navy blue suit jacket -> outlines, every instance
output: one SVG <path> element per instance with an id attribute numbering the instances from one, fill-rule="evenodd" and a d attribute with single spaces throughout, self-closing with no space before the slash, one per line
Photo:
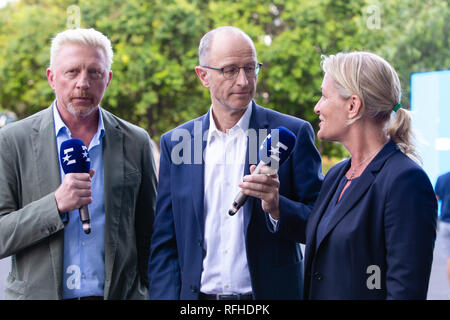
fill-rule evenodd
<path id="1" fill-rule="evenodd" d="M 260 107 L 253 102 L 249 128 L 256 129 L 269 129 L 283 126 L 293 131 L 297 138 L 295 147 L 290 157 L 279 167 L 280 193 L 280 209 L 283 220 L 289 221 L 293 216 L 304 221 L 295 228 L 275 233 L 270 230 L 267 214 L 262 211 L 260 200 L 250 197 L 243 208 L 246 251 L 254 297 L 258 299 L 298 299 L 302 297 L 303 279 L 303 263 L 298 244 L 295 239 L 299 233 L 305 235 L 306 222 L 320 189 L 322 180 L 320 155 L 314 145 L 314 133 L 310 124 L 302 120 Z M 188 164 L 176 164 L 171 157 L 172 151 L 180 141 L 179 137 L 172 141 L 174 135 L 182 135 L 188 132 L 191 137 L 191 162 L 196 162 L 194 153 L 195 145 L 199 143 L 194 137 L 195 130 L 203 135 L 209 127 L 209 113 L 191 121 L 163 135 L 161 139 L 161 151 L 159 180 L 156 210 L 149 269 L 151 299 L 198 299 L 203 260 L 205 253 L 203 248 L 204 230 L 204 214 L 203 210 L 204 196 L 204 162 Z M 249 174 L 248 149 L 244 174 Z M 200 141 L 203 152 L 207 141 Z"/>
<path id="2" fill-rule="evenodd" d="M 319 221 L 335 192 L 340 180 L 350 167 L 350 160 L 343 161 L 332 168 L 326 176 L 321 191 L 307 225 L 307 238 L 305 256 L 305 298 L 310 299 L 426 299 L 436 233 L 437 202 L 427 174 L 414 162 L 400 151 L 394 142 L 389 141 L 381 151 L 367 167 L 356 183 L 351 193 L 344 195 L 339 209 L 331 219 L 320 243 L 316 243 L 316 232 Z"/>

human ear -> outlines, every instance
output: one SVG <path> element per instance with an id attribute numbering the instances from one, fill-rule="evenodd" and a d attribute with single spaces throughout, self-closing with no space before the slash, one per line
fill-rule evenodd
<path id="1" fill-rule="evenodd" d="M 204 87 L 208 88 L 210 87 L 209 80 L 207 75 L 208 75 L 207 71 L 203 68 L 199 66 L 198 65 L 195 69 L 197 75 L 202 83 Z"/>
<path id="2" fill-rule="evenodd" d="M 356 95 L 352 95 L 349 99 L 348 106 L 349 119 L 352 119 L 356 118 L 359 114 L 361 110 L 362 104 L 361 98 L 360 97 Z"/>
<path id="3" fill-rule="evenodd" d="M 113 74 L 111 70 L 110 70 L 108 74 L 108 79 L 106 87 L 108 87 L 112 78 Z"/>
<path id="4" fill-rule="evenodd" d="M 54 74 L 52 70 L 49 68 L 47 68 L 46 73 L 46 74 L 48 81 L 49 84 L 52 89 L 55 90 Z"/>

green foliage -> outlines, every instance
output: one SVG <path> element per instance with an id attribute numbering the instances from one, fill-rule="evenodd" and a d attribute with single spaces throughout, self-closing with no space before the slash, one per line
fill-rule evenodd
<path id="1" fill-rule="evenodd" d="M 378 1 L 371 0 L 368 4 L 380 10 L 380 28 L 367 28 L 365 22 L 366 16 L 360 17 L 359 37 L 365 39 L 364 45 L 366 50 L 372 51 L 380 55 L 390 62 L 397 71 L 402 84 L 403 93 L 402 98 L 402 104 L 407 107 L 410 105 L 410 77 L 412 73 L 450 69 L 449 41 L 450 37 L 450 9 L 448 0 L 426 0 Z"/>
<path id="2" fill-rule="evenodd" d="M 196 117 L 206 111 L 209 106 L 193 70 L 197 64 L 196 49 L 200 38 L 206 29 L 202 23 L 202 17 L 195 4 L 184 0 L 170 1 L 157 0 L 148 2 L 134 1 L 99 1 L 93 6 L 90 1 L 80 1 L 79 5 L 82 11 L 83 23 L 86 27 L 93 27 L 108 35 L 113 43 L 115 54 L 113 66 L 113 80 L 104 97 L 103 105 L 118 115 L 149 130 L 152 136 L 156 138 L 176 125 Z"/>
<path id="3" fill-rule="evenodd" d="M 50 30 L 63 29 L 64 23 L 59 23 L 60 17 L 64 15 L 64 11 L 53 5 L 45 6 L 29 4 L 21 1 L 0 11 L 0 108 L 7 109 L 15 112 L 20 118 L 40 110 L 44 106 L 48 106 L 53 97 L 52 90 L 47 83 L 45 72 L 49 62 L 49 56 L 50 40 L 53 34 Z"/>
<path id="4" fill-rule="evenodd" d="M 238 1 L 166 0 L 129 1 L 109 0 L 86 1 L 44 0 L 40 1 L 22 0 L 0 9 L 0 109 L 14 110 L 21 119 L 49 105 L 55 97 L 44 74 L 49 62 L 49 50 L 51 38 L 67 27 L 72 14 L 68 7 L 75 4 L 80 9 L 81 27 L 98 29 L 110 38 L 114 48 L 113 79 L 101 104 L 119 116 L 143 127 L 158 141 L 161 134 L 184 122 L 197 117 L 207 111 L 211 103 L 208 91 L 201 86 L 193 68 L 198 64 L 197 50 L 200 39 L 209 29 L 225 25 L 232 25 L 242 28 L 254 40 L 259 60 L 264 63 L 259 79 L 256 100 L 261 105 L 308 120 L 317 130 L 318 118 L 312 110 L 320 96 L 320 88 L 323 75 L 320 66 L 320 55 L 363 49 L 373 51 L 385 57 L 398 70 L 404 89 L 403 104 L 409 104 L 409 77 L 412 72 L 446 69 L 450 64 L 448 49 L 450 11 L 447 0 L 409 0 L 387 1 L 359 0 L 242 0 Z M 338 159 L 348 155 L 341 145 L 325 143 L 317 139 L 317 145 L 322 154 Z M 379 25 L 373 28 L 369 23 L 373 17 L 370 8 L 378 9 Z"/>

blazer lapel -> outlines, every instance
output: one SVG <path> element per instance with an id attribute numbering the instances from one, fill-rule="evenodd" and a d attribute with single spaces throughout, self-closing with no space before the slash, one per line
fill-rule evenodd
<path id="1" fill-rule="evenodd" d="M 339 184 L 340 180 L 350 166 L 351 162 L 347 159 L 347 163 L 344 164 L 340 170 L 336 173 L 334 177 L 331 177 L 332 184 L 328 189 L 323 188 L 320 195 L 320 198 L 316 200 L 317 207 L 314 212 L 310 217 L 307 224 L 312 226 L 307 229 L 307 238 L 308 244 L 306 248 L 305 256 L 309 256 L 315 250 L 316 246 L 316 233 L 317 227 L 324 213 L 327 208 L 329 203 L 333 197 Z"/>
<path id="2" fill-rule="evenodd" d="M 187 166 L 191 179 L 192 184 L 190 187 L 192 191 L 192 198 L 194 210 L 197 221 L 203 239 L 204 233 L 204 161 L 203 156 L 206 145 L 207 132 L 209 128 L 209 111 L 204 116 L 194 121 L 194 127 L 191 132 L 191 157 L 192 165 Z"/>
<path id="3" fill-rule="evenodd" d="M 122 186 L 124 179 L 124 155 L 123 134 L 117 122 L 106 112 L 102 109 L 102 113 L 105 129 L 105 134 L 103 138 L 103 152 L 104 174 L 105 214 L 105 296 L 108 296 L 112 275 L 118 235 L 117 236 L 121 212 Z"/>
<path id="4" fill-rule="evenodd" d="M 37 175 L 38 183 L 37 188 L 39 188 L 41 197 L 49 194 L 55 191 L 61 183 L 60 167 L 57 150 L 52 107 L 54 103 L 50 107 L 42 111 L 42 116 L 34 123 L 31 138 L 33 151 L 35 158 L 35 166 L 39 163 L 39 167 L 35 171 Z M 54 275 L 57 283 L 55 285 L 59 296 L 62 296 L 62 278 L 64 242 L 63 232 L 59 232 L 50 238 L 49 244 L 51 255 L 53 270 Z"/>
<path id="5" fill-rule="evenodd" d="M 342 200 L 341 207 L 331 219 L 326 229 L 325 234 L 316 247 L 319 248 L 321 244 L 326 237 L 354 206 L 358 203 L 361 198 L 371 186 L 375 178 L 377 173 L 382 167 L 389 156 L 396 150 L 395 142 L 389 141 L 364 171 L 358 182 L 357 188 L 352 189 L 352 193 L 346 195 L 346 198 Z M 335 184 L 339 184 L 339 182 L 346 170 L 343 170 L 335 182 Z M 331 196 L 326 203 L 326 206 L 331 198 Z M 348 169 L 350 162 L 346 167 Z M 335 193 L 331 193 L 332 196 Z"/>
<path id="6" fill-rule="evenodd" d="M 53 111 L 52 106 L 42 112 L 41 122 L 36 121 L 33 127 L 33 131 L 31 138 L 33 145 L 32 145 L 37 162 L 39 162 L 39 168 L 37 168 L 38 186 L 39 187 L 41 196 L 43 196 L 55 191 L 57 187 L 61 184 L 60 167 L 57 150 L 53 116 Z"/>
<path id="7" fill-rule="evenodd" d="M 269 124 L 267 117 L 267 113 L 253 101 L 252 104 L 252 112 L 250 118 L 249 126 L 249 130 L 255 130 L 256 134 L 256 139 L 259 143 L 258 148 L 262 141 L 258 141 L 259 135 L 259 130 L 264 129 L 268 130 Z M 253 197 L 249 197 L 243 207 L 244 219 L 244 234 L 247 235 L 248 226 L 250 222 L 254 208 L 256 199 Z M 245 162 L 244 171 L 244 175 L 250 174 L 250 165 L 249 161 L 250 157 L 250 147 L 255 147 L 250 145 L 250 140 L 251 139 L 247 138 L 247 146 Z M 258 154 L 258 161 L 260 160 Z"/>

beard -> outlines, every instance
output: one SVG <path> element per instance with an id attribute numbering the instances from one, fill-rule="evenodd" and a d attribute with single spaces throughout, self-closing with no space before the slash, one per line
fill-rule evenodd
<path id="1" fill-rule="evenodd" d="M 92 104 L 87 107 L 78 107 L 71 102 L 69 103 L 68 103 L 66 108 L 69 113 L 77 117 L 81 117 L 83 118 L 89 116 L 89 115 L 96 110 L 96 106 Z"/>

